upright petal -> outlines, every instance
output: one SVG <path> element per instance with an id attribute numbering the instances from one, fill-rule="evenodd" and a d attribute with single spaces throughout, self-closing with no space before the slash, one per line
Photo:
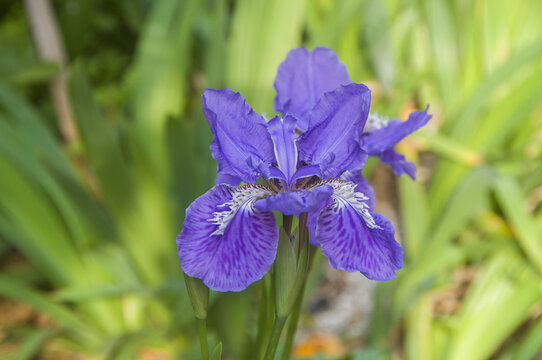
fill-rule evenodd
<path id="1" fill-rule="evenodd" d="M 262 212 L 254 208 L 253 204 L 259 198 L 267 196 L 271 193 L 266 187 L 256 184 L 250 184 L 237 187 L 221 184 L 214 187 L 191 204 L 187 210 L 183 228 L 177 239 L 178 253 L 182 269 L 187 275 L 201 279 L 209 288 L 218 291 L 241 291 L 253 282 L 262 278 L 270 268 L 275 258 L 278 239 L 278 234 L 274 214 L 270 212 Z"/>
<path id="2" fill-rule="evenodd" d="M 297 121 L 292 115 L 286 115 L 282 121 L 279 117 L 275 117 L 268 122 L 268 130 L 274 145 L 274 152 L 278 167 L 285 176 L 289 184 L 297 168 L 297 161 L 298 157 L 297 148 L 295 142 L 295 133 L 294 133 Z"/>
<path id="3" fill-rule="evenodd" d="M 319 164 L 324 178 L 337 178 L 344 170 L 361 169 L 366 159 L 366 152 L 359 145 L 358 140 L 368 115 L 370 104 L 370 90 L 363 84 L 349 84 L 327 93 L 322 97 L 310 114 L 309 131 L 299 140 L 298 145 L 300 160 L 312 164 Z"/>
<path id="4" fill-rule="evenodd" d="M 408 120 L 404 121 L 396 120 L 391 120 L 387 125 L 369 132 L 361 134 L 360 142 L 361 146 L 365 148 L 369 155 L 374 156 L 392 148 L 404 138 L 425 125 L 431 118 L 433 116 L 427 113 L 428 108 L 424 111 L 412 112 L 409 116 Z"/>
<path id="5" fill-rule="evenodd" d="M 274 86 L 277 92 L 274 103 L 274 109 L 278 112 L 295 114 L 298 118 L 298 128 L 304 132 L 308 130 L 308 114 L 324 93 L 335 89 L 339 86 L 351 83 L 347 70 L 344 64 L 340 62 L 336 54 L 330 48 L 318 47 L 311 51 L 304 48 L 297 48 L 290 51 L 284 61 L 279 65 L 275 79 Z"/>
<path id="6" fill-rule="evenodd" d="M 285 215 L 298 215 L 302 213 L 314 211 L 324 205 L 334 191 L 330 185 L 323 185 L 309 190 L 311 191 L 303 189 L 291 192 L 282 192 L 257 201 L 254 206 L 261 211 L 278 211 Z"/>
<path id="7" fill-rule="evenodd" d="M 403 251 L 401 247 L 394 239 L 394 229 L 391 223 L 383 216 L 370 212 L 362 197 L 354 191 L 356 185 L 350 182 L 335 180 L 328 183 L 333 186 L 335 191 L 332 197 L 333 203 L 322 210 L 317 219 L 316 235 L 317 241 L 320 245 L 323 253 L 328 259 L 332 267 L 350 272 L 358 271 L 363 273 L 368 279 L 383 281 L 394 279 L 396 271 L 402 268 Z"/>
<path id="8" fill-rule="evenodd" d="M 262 116 L 254 112 L 241 95 L 228 89 L 217 90 L 213 89 L 205 89 L 203 96 L 203 109 L 213 134 L 213 141 L 210 147 L 213 157 L 218 163 L 218 180 L 228 179 L 228 183 L 237 185 L 240 181 L 253 182 L 258 178 L 266 175 L 266 171 L 274 160 L 273 144 L 268 132 L 265 120 Z"/>

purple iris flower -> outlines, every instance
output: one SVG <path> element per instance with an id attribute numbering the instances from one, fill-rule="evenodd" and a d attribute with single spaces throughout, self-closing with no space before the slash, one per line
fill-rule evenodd
<path id="1" fill-rule="evenodd" d="M 320 246 L 332 267 L 350 272 L 359 271 L 372 280 L 391 280 L 402 266 L 403 251 L 394 238 L 394 229 L 389 220 L 374 212 L 374 193 L 360 172 L 369 154 L 387 152 L 394 141 L 376 132 L 364 132 L 370 105 L 370 91 L 365 85 L 352 83 L 344 66 L 331 49 L 317 48 L 310 52 L 300 47 L 289 52 L 286 59 L 279 67 L 275 81 L 275 110 L 284 114 L 268 121 L 253 111 L 240 94 L 227 89 L 205 89 L 203 96 L 203 109 L 213 134 L 210 150 L 218 164 L 216 185 L 187 208 L 183 229 L 177 238 L 178 252 L 182 269 L 189 276 L 201 279 L 210 289 L 221 291 L 240 291 L 264 276 L 274 262 L 278 241 L 278 232 L 273 211 L 288 215 L 308 214 L 308 225 L 311 243 Z M 378 141 L 386 142 L 383 152 Z"/>
<path id="2" fill-rule="evenodd" d="M 295 49 L 289 52 L 284 62 L 279 66 L 277 76 L 274 83 L 277 93 L 275 100 L 275 110 L 278 112 L 294 114 L 299 118 L 298 128 L 304 132 L 308 127 L 308 114 L 324 93 L 333 90 L 339 86 L 352 83 L 344 64 L 339 61 L 337 56 L 331 49 L 319 47 L 311 51 L 301 48 Z M 415 180 L 416 168 L 414 164 L 407 161 L 403 155 L 396 152 L 393 147 L 409 134 L 424 126 L 433 117 L 425 111 L 419 111 L 411 113 L 407 121 L 389 120 L 376 114 L 370 114 L 358 142 L 370 156 L 378 156 L 382 162 L 390 164 L 398 177 L 406 173 Z"/>

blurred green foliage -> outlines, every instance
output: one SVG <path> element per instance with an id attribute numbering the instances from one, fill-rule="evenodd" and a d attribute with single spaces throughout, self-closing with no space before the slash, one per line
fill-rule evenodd
<path id="1" fill-rule="evenodd" d="M 25 304 L 46 320 L 1 325 L 0 358 L 21 359 L 79 353 L 99 358 L 127 359 L 175 356 L 186 360 L 199 357 L 193 316 L 176 255 L 174 239 L 181 226 L 185 207 L 214 183 L 214 165 L 208 149 L 211 136 L 201 110 L 201 92 L 206 87 L 229 87 L 243 94 L 256 111 L 272 114 L 273 80 L 277 66 L 293 46 L 327 46 L 336 50 L 355 82 L 366 82 L 373 90 L 373 110 L 392 117 L 404 116 L 406 109 L 430 107 L 434 117 L 429 127 L 400 146 L 408 158 L 419 163 L 419 181 L 398 179 L 400 233 L 406 252 L 406 265 L 395 280 L 378 286 L 372 322 L 363 348 L 350 359 L 386 359 L 396 356 L 408 359 L 532 359 L 542 348 L 542 35 L 542 2 L 493 0 L 420 0 L 414 1 L 334 0 L 215 0 L 58 0 L 53 3 L 70 64 L 68 87 L 80 139 L 68 145 L 62 141 L 47 84 L 60 71 L 58 65 L 42 62 L 36 54 L 23 2 L 7 0 L 0 3 L 0 296 Z M 210 304 L 211 350 L 221 339 L 225 358 L 253 358 L 256 284 L 245 294 L 212 294 Z"/>

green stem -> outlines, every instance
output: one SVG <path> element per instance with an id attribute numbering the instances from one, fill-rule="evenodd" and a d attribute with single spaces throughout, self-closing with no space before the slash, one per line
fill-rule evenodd
<path id="1" fill-rule="evenodd" d="M 197 321 L 198 325 L 198 329 L 200 341 L 202 360 L 209 360 L 209 356 L 207 340 L 206 321 L 205 319 L 198 319 Z"/>
<path id="2" fill-rule="evenodd" d="M 301 311 L 306 281 L 310 267 L 310 264 L 307 269 L 307 273 L 305 275 L 305 280 L 302 285 L 293 308 L 291 315 L 290 314 L 287 330 L 285 344 L 282 355 L 282 360 L 286 360 L 290 359 L 290 355 L 293 344 L 294 337 L 296 332 Z M 306 226 L 308 215 L 307 213 L 302 213 L 299 217 L 299 221 L 298 236 L 299 240 L 298 257 L 300 257 L 303 246 L 308 246 L 309 244 L 305 244 Z M 309 263 L 312 263 L 312 255 L 309 259 Z"/>
<path id="3" fill-rule="evenodd" d="M 286 317 L 275 317 L 271 334 L 264 358 L 264 360 L 273 360 L 275 355 L 280 338 L 286 319 Z"/>
<path id="4" fill-rule="evenodd" d="M 289 321 L 286 334 L 286 339 L 282 355 L 282 360 L 286 360 L 290 359 L 290 354 L 292 349 L 294 337 L 296 332 L 301 311 L 301 306 L 303 302 L 303 297 L 304 293 L 305 285 L 303 285 L 298 296 L 294 305 L 293 311 L 289 318 Z"/>
<path id="5" fill-rule="evenodd" d="M 269 276 L 265 276 L 261 283 L 261 290 L 258 320 L 258 330 L 256 344 L 256 354 L 255 359 L 262 359 L 267 345 L 271 330 L 271 326 L 270 325 L 273 321 L 274 308 L 272 299 L 274 298 L 272 291 L 271 279 Z"/>

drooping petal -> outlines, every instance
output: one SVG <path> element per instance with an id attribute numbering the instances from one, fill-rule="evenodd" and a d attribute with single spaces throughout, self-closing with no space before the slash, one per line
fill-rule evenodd
<path id="1" fill-rule="evenodd" d="M 311 51 L 304 48 L 297 48 L 290 51 L 284 61 L 279 65 L 275 79 L 274 86 L 277 92 L 274 102 L 274 110 L 283 114 L 290 113 L 296 115 L 299 121 L 297 125 L 300 130 L 304 132 L 308 130 L 308 114 L 324 93 L 335 89 L 339 86 L 351 83 L 347 70 L 344 64 L 340 62 L 336 54 L 330 48 L 318 47 Z"/>
<path id="2" fill-rule="evenodd" d="M 361 146 L 365 148 L 369 155 L 375 156 L 387 150 L 392 148 L 404 138 L 425 125 L 431 118 L 433 116 L 427 113 L 428 106 L 425 111 L 412 112 L 407 121 L 393 120 L 389 121 L 386 125 L 369 132 L 362 133 L 360 140 Z"/>
<path id="3" fill-rule="evenodd" d="M 274 160 L 273 144 L 268 132 L 265 120 L 262 116 L 254 112 L 241 95 L 229 89 L 216 90 L 212 89 L 205 89 L 203 96 L 203 109 L 213 134 L 213 140 L 210 147 L 213 157 L 218 163 L 218 179 L 228 179 L 230 184 L 237 184 L 241 181 L 248 182 L 253 182 L 259 177 L 267 175 L 267 170 Z"/>
<path id="4" fill-rule="evenodd" d="M 278 167 L 285 176 L 288 184 L 296 171 L 298 154 L 295 142 L 295 133 L 294 133 L 297 121 L 296 118 L 290 115 L 286 115 L 282 121 L 279 117 L 272 118 L 267 124 L 269 133 L 272 139 L 274 146 L 274 152 Z"/>
<path id="5" fill-rule="evenodd" d="M 218 291 L 241 291 L 253 282 L 262 278 L 272 265 L 275 257 L 278 239 L 278 234 L 274 214 L 270 212 L 262 212 L 254 208 L 253 204 L 260 197 L 268 196 L 271 192 L 266 187 L 256 184 L 250 184 L 237 187 L 221 184 L 214 187 L 196 200 L 188 207 L 182 231 L 177 238 L 178 253 L 182 269 L 187 275 L 201 279 L 209 288 Z"/>
<path id="6" fill-rule="evenodd" d="M 304 189 L 291 192 L 282 192 L 257 201 L 254 206 L 261 211 L 278 211 L 285 215 L 298 215 L 302 213 L 314 211 L 322 206 L 329 198 L 333 192 L 333 188 L 327 184 L 322 186 L 316 187 L 309 191 Z"/>
<path id="7" fill-rule="evenodd" d="M 354 191 L 357 193 L 361 193 L 366 198 L 364 201 L 367 205 L 369 210 L 374 210 L 376 200 L 374 191 L 369 183 L 362 175 L 360 170 L 355 170 L 353 171 L 345 171 L 340 177 L 342 180 L 349 181 L 356 184 Z M 308 214 L 307 227 L 309 231 L 309 239 L 311 244 L 315 246 L 320 246 L 316 238 L 316 229 L 318 217 L 322 210 L 334 201 L 329 197 L 326 202 L 321 204 L 320 207 Z"/>
<path id="8" fill-rule="evenodd" d="M 337 178 L 344 170 L 361 169 L 367 157 L 365 150 L 359 146 L 358 140 L 368 115 L 370 104 L 370 91 L 364 84 L 349 84 L 327 93 L 322 97 L 310 114 L 310 120 L 309 131 L 297 141 L 300 155 L 300 160 L 310 164 L 319 164 L 324 178 Z"/>
<path id="9" fill-rule="evenodd" d="M 373 189 L 369 183 L 363 176 L 360 169 L 353 171 L 346 171 L 341 175 L 341 179 L 352 182 L 356 184 L 356 186 L 354 190 L 355 192 L 364 194 L 368 199 L 365 201 L 371 211 L 374 210 L 376 201 L 375 194 Z"/>
<path id="10" fill-rule="evenodd" d="M 328 259 L 331 266 L 337 269 L 353 272 L 358 271 L 363 273 L 368 279 L 383 281 L 394 279 L 396 271 L 402 268 L 403 256 L 402 247 L 394 240 L 394 229 L 391 223 L 381 215 L 370 212 L 363 199 L 354 190 L 356 184 L 349 182 L 339 182 L 335 180 L 332 184 L 335 191 L 332 197 L 333 203 L 322 210 L 317 219 L 316 235 L 317 241 L 320 245 L 323 253 Z"/>
<path id="11" fill-rule="evenodd" d="M 416 178 L 416 166 L 411 162 L 407 161 L 404 155 L 399 153 L 392 149 L 390 149 L 380 154 L 380 160 L 391 165 L 396 176 L 401 176 L 406 172 L 414 181 Z"/>

